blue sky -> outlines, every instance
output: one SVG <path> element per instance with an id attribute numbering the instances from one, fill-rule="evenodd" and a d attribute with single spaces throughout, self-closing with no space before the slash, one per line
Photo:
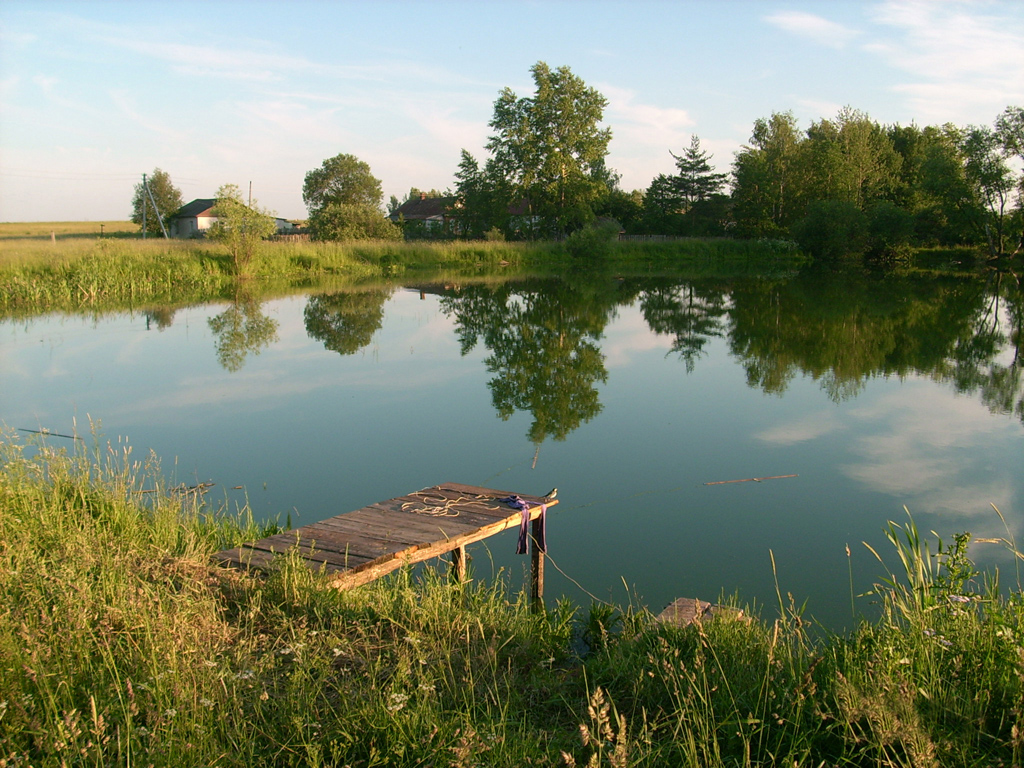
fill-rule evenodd
<path id="1" fill-rule="evenodd" d="M 725 172 L 758 118 L 791 109 L 803 128 L 849 104 L 885 124 L 990 124 L 1008 104 L 1024 105 L 1024 1 L 884 0 L 877 2 L 738 0 L 671 2 L 488 2 L 327 2 L 61 2 L 5 0 L 0 4 L 0 221 L 127 220 L 135 182 L 158 166 L 168 172 L 187 200 L 212 196 L 221 184 L 234 183 L 282 217 L 305 218 L 301 189 L 305 173 L 340 152 L 366 160 L 388 195 L 404 196 L 410 187 L 449 188 L 463 147 L 483 161 L 494 99 L 506 85 L 522 96 L 533 93 L 529 69 L 536 61 L 569 68 L 608 99 L 604 123 L 613 130 L 608 164 L 621 174 L 624 189 L 645 188 L 656 174 L 674 171 L 670 150 L 680 152 L 695 134 Z"/>

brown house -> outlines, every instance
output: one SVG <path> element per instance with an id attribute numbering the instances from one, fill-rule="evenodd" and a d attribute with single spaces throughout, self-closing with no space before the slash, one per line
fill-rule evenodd
<path id="1" fill-rule="evenodd" d="M 419 198 L 410 200 L 400 206 L 388 216 L 393 223 L 412 222 L 421 222 L 427 231 L 446 231 L 453 222 L 448 212 L 455 202 L 455 197 L 427 197 L 425 193 L 421 193 Z"/>

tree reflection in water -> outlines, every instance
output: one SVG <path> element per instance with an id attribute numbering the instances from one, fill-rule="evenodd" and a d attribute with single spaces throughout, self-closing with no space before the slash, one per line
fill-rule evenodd
<path id="1" fill-rule="evenodd" d="M 729 341 L 732 352 L 746 369 L 748 384 L 770 393 L 782 393 L 796 375 L 811 375 L 836 403 L 855 396 L 871 377 L 922 375 L 952 384 L 961 393 L 978 393 L 988 408 L 1001 413 L 1015 413 L 1024 420 L 1024 393 L 1021 388 L 1021 355 L 1022 292 L 1019 277 L 995 273 L 986 280 L 969 273 L 926 276 L 895 273 L 876 275 L 849 270 L 841 274 L 805 275 L 774 284 L 752 281 L 740 281 L 731 292 Z"/>
<path id="2" fill-rule="evenodd" d="M 277 321 L 260 312 L 262 304 L 245 289 L 238 287 L 231 305 L 220 314 L 208 319 L 208 323 L 214 335 L 216 356 L 221 366 L 230 372 L 236 372 L 242 368 L 248 354 L 257 354 L 266 347 L 277 340 Z"/>
<path id="3" fill-rule="evenodd" d="M 351 291 L 311 296 L 304 310 L 305 327 L 310 337 L 324 343 L 325 348 L 343 355 L 353 354 L 369 344 L 377 330 L 382 327 L 384 316 L 384 305 L 393 291 L 380 289 L 360 292 Z"/>
<path id="4" fill-rule="evenodd" d="M 655 334 L 675 336 L 670 352 L 678 355 L 685 363 L 687 373 L 693 373 L 697 361 L 704 355 L 704 347 L 710 339 L 724 336 L 728 302 L 725 291 L 708 286 L 698 286 L 693 283 L 674 283 L 645 289 L 640 298 L 640 305 L 643 316 L 649 327 Z"/>
<path id="5" fill-rule="evenodd" d="M 440 295 L 440 309 L 453 320 L 463 356 L 482 343 L 490 353 L 485 359 L 493 405 L 502 420 L 522 411 L 533 416 L 527 437 L 538 446 L 550 436 L 559 441 L 601 412 L 598 386 L 609 377 L 599 342 L 619 307 L 636 303 L 651 332 L 673 338 L 669 354 L 679 355 L 687 374 L 694 372 L 711 340 L 722 338 L 745 371 L 748 385 L 770 394 L 782 394 L 796 377 L 812 377 L 836 403 L 856 396 L 871 378 L 922 375 L 951 384 L 958 392 L 977 395 L 992 412 L 1017 415 L 1024 422 L 1024 384 L 1021 340 L 1024 335 L 1024 295 L 1020 277 L 1011 272 L 922 274 L 909 272 L 874 273 L 852 268 L 841 271 L 812 271 L 775 278 L 574 278 L 570 280 L 534 280 L 430 289 Z M 303 311 L 307 333 L 330 350 L 349 356 L 366 346 L 382 326 L 391 288 L 312 295 Z M 239 371 L 247 357 L 276 340 L 277 322 L 261 313 L 259 300 L 240 288 L 231 306 L 208 322 L 216 338 L 217 359 L 226 370 Z M 146 318 L 160 327 L 174 316 L 150 309 Z"/>
<path id="6" fill-rule="evenodd" d="M 810 376 L 837 402 L 855 397 L 872 377 L 922 375 L 951 383 L 959 392 L 974 393 L 994 412 L 1015 414 L 1024 421 L 1024 382 L 1020 350 L 1024 310 L 1020 277 L 993 271 L 986 280 L 973 273 L 923 275 L 906 272 L 874 273 L 849 268 L 842 271 L 810 272 L 773 279 L 735 278 L 533 281 L 447 290 L 440 302 L 444 312 L 455 319 L 463 355 L 481 341 L 491 353 L 485 364 L 495 376 L 489 383 L 495 408 L 504 420 L 518 410 L 533 414 L 529 438 L 538 445 L 550 435 L 559 441 L 602 410 L 596 385 L 608 379 L 599 340 L 619 306 L 637 302 L 651 332 L 674 337 L 670 349 L 692 374 L 712 339 L 723 337 L 746 372 L 749 386 L 780 395 L 798 376 Z"/>
<path id="7" fill-rule="evenodd" d="M 607 381 L 607 371 L 597 342 L 616 307 L 615 293 L 584 290 L 561 281 L 533 281 L 492 286 L 468 286 L 441 297 L 441 309 L 455 320 L 463 355 L 469 353 L 480 340 L 491 353 L 485 361 L 488 371 L 495 375 L 488 384 L 495 409 L 504 421 L 518 411 L 529 412 L 533 418 L 527 437 L 538 446 L 549 437 L 563 441 L 572 431 L 601 412 L 596 383 Z"/>

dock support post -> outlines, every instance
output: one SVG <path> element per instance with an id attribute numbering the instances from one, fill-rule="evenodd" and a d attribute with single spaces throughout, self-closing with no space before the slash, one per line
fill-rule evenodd
<path id="1" fill-rule="evenodd" d="M 542 539 L 543 518 L 537 518 L 532 521 L 531 570 L 531 607 L 535 612 L 543 609 L 545 555 L 538 546 L 537 542 Z"/>
<path id="2" fill-rule="evenodd" d="M 466 551 L 465 546 L 460 546 L 452 550 L 452 559 L 450 573 L 451 578 L 457 582 L 461 582 L 465 580 L 466 574 Z"/>

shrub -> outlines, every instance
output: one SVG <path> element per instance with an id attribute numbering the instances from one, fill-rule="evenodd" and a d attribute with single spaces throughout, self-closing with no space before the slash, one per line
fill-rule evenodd
<path id="1" fill-rule="evenodd" d="M 329 203 L 309 216 L 309 225 L 314 239 L 323 241 L 358 240 L 374 239 L 381 240 L 399 240 L 403 237 L 401 228 L 395 225 L 376 209 L 371 206 L 361 204 Z"/>
<path id="2" fill-rule="evenodd" d="M 815 258 L 832 259 L 844 256 L 862 254 L 866 250 L 868 242 L 868 223 L 866 215 L 853 203 L 837 200 L 820 200 L 810 204 L 806 216 L 793 226 L 793 234 L 798 244 Z"/>
<path id="3" fill-rule="evenodd" d="M 873 256 L 885 258 L 899 258 L 909 255 L 911 241 L 914 235 L 914 218 L 912 214 L 889 201 L 881 201 L 874 205 L 869 214 L 869 250 Z"/>
<path id="4" fill-rule="evenodd" d="M 567 238 L 565 245 L 567 251 L 574 258 L 602 258 L 608 256 L 611 250 L 611 243 L 617 239 L 620 228 L 619 223 L 609 220 L 585 227 L 574 232 Z"/>

